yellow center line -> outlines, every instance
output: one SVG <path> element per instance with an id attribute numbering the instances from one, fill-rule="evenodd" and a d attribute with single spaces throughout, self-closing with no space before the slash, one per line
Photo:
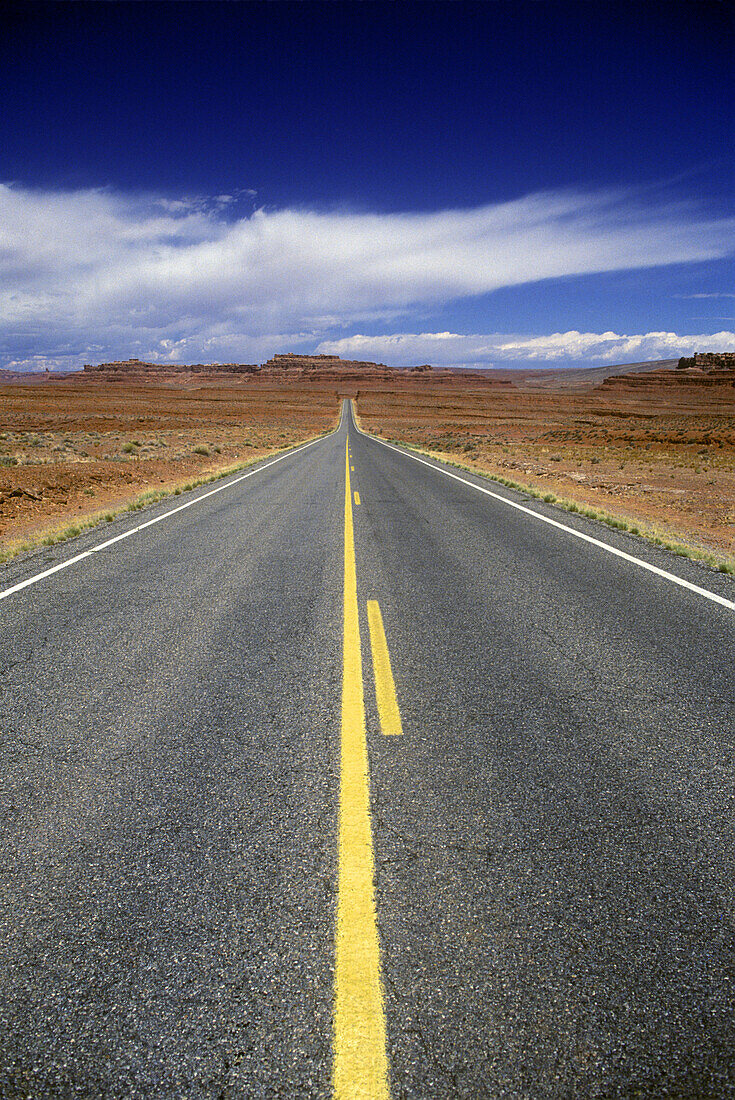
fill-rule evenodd
<path id="1" fill-rule="evenodd" d="M 355 505 L 360 505 L 360 496 L 358 491 L 354 491 L 354 497 Z"/>
<path id="2" fill-rule="evenodd" d="M 388 648 L 379 603 L 374 600 L 368 600 L 367 606 L 377 703 L 382 733 L 386 735 L 399 735 L 403 733 Z"/>
<path id="3" fill-rule="evenodd" d="M 389 1098 L 385 1021 L 374 889 L 374 866 L 369 801 L 368 760 L 366 738 L 349 457 L 346 450 L 344 566 L 344 611 L 338 895 L 335 968 L 334 1094 L 336 1098 Z"/>

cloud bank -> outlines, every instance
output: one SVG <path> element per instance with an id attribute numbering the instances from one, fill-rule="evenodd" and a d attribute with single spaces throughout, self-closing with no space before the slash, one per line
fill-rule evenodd
<path id="1" fill-rule="evenodd" d="M 322 341 L 318 348 L 320 352 L 354 358 L 384 361 L 397 366 L 424 363 L 473 367 L 524 363 L 530 366 L 551 366 L 583 362 L 616 363 L 675 358 L 698 351 L 735 351 L 735 333 L 727 331 L 711 334 L 687 335 L 665 332 L 626 335 L 609 332 L 599 334 L 570 331 L 540 336 L 499 334 L 469 335 L 450 333 L 404 333 L 379 336 L 354 335 L 343 339 Z"/>
<path id="2" fill-rule="evenodd" d="M 237 196 L 221 195 L 211 199 L 123 195 L 107 190 L 47 192 L 0 184 L 0 359 L 9 362 L 67 366 L 89 359 L 132 354 L 158 359 L 259 359 L 288 344 L 313 347 L 337 331 L 376 322 L 384 327 L 411 311 L 538 280 L 721 258 L 734 250 L 735 218 L 705 218 L 683 205 L 648 211 L 629 193 L 541 193 L 501 204 L 424 214 L 382 214 L 260 209 L 236 218 Z M 621 337 L 607 334 L 566 334 L 516 341 L 518 358 L 554 358 L 557 338 L 579 347 L 588 339 L 593 356 L 600 343 L 664 338 L 674 334 Z M 374 340 L 413 341 L 416 348 L 450 334 L 401 335 Z M 514 338 L 457 337 L 467 350 L 485 341 L 492 350 Z"/>

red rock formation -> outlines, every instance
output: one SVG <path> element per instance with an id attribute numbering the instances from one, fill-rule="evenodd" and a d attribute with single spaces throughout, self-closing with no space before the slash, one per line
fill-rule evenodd
<path id="1" fill-rule="evenodd" d="M 698 389 L 718 387 L 728 392 L 735 387 L 735 353 L 699 353 L 691 358 L 681 358 L 676 369 L 667 369 L 655 370 L 643 373 L 613 375 L 605 379 L 597 389 L 601 390 L 622 389 L 646 389 L 668 387 Z"/>
<path id="2" fill-rule="evenodd" d="M 721 370 L 735 370 L 735 352 L 724 352 L 718 353 L 708 352 L 706 353 L 695 353 L 693 357 L 682 357 L 679 361 L 677 369 L 682 370 L 693 368 L 709 372 Z"/>
<path id="3" fill-rule="evenodd" d="M 397 368 L 390 368 L 384 364 L 365 361 L 342 360 L 339 356 L 329 355 L 303 355 L 296 353 L 285 353 L 275 355 L 262 366 L 264 370 L 294 371 L 295 370 L 309 372 L 329 370 L 338 372 L 345 371 L 365 370 L 372 371 L 395 371 Z"/>
<path id="4" fill-rule="evenodd" d="M 232 363 L 222 364 L 202 364 L 182 365 L 166 363 L 153 363 L 133 358 L 126 361 L 107 362 L 96 365 L 84 364 L 84 373 L 101 374 L 108 375 L 112 373 L 128 376 L 133 375 L 167 375 L 185 372 L 190 373 L 223 374 L 250 374 L 257 373 L 260 368 L 255 364 Z"/>
<path id="5" fill-rule="evenodd" d="M 432 367 L 426 364 L 406 369 L 401 369 L 367 361 L 345 360 L 333 355 L 304 355 L 293 353 L 275 355 L 263 365 L 233 363 L 180 365 L 165 363 L 155 363 L 134 359 L 83 366 L 82 378 L 109 382 L 147 382 L 185 384 L 191 375 L 204 376 L 204 380 L 222 380 L 236 375 L 241 382 L 246 375 L 251 379 L 337 383 L 390 383 L 406 384 L 426 381 L 432 384 L 450 383 L 473 386 L 513 388 L 511 382 L 487 376 L 485 372 Z"/>

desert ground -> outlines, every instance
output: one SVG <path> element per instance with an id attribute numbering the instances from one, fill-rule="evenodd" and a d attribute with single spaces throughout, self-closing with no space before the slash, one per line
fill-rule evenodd
<path id="1" fill-rule="evenodd" d="M 714 564 L 735 567 L 735 387 L 648 383 L 638 388 L 614 382 L 575 390 L 561 377 L 557 389 L 539 388 L 538 378 L 518 376 L 516 385 L 468 384 L 467 375 L 438 383 L 425 375 L 403 376 L 398 384 L 365 371 L 350 380 L 190 380 L 186 385 L 140 380 L 106 382 L 71 378 L 0 385 L 0 557 L 71 534 L 87 523 L 110 520 L 123 508 L 140 505 L 142 496 L 167 493 L 331 429 L 338 421 L 340 396 L 353 396 L 363 429 L 533 489 L 550 498 L 618 519 L 630 529 L 688 547 Z"/>
<path id="2" fill-rule="evenodd" d="M 163 493 L 332 429 L 338 419 L 338 400 L 335 392 L 284 385 L 249 388 L 232 385 L 183 387 L 151 384 L 111 384 L 56 380 L 25 385 L 15 384 L 0 386 L 0 559 L 46 538 L 53 539 L 100 516 L 109 518 L 145 493 Z"/>
<path id="3" fill-rule="evenodd" d="M 676 385 L 633 388 L 606 385 L 578 393 L 526 390 L 484 391 L 433 389 L 429 385 L 411 390 L 361 390 L 357 409 L 364 429 L 523 485 L 620 519 L 630 528 L 686 546 L 730 567 L 735 561 L 735 388 Z"/>

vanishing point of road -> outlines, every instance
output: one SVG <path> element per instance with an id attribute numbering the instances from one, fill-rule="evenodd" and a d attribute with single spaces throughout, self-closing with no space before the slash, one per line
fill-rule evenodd
<path id="1" fill-rule="evenodd" d="M 347 402 L 337 431 L 238 474 L 4 567 L 0 573 L 0 879 L 0 1097 L 212 1097 L 735 1097 L 735 691 L 735 582 L 632 537 L 361 434 Z"/>

